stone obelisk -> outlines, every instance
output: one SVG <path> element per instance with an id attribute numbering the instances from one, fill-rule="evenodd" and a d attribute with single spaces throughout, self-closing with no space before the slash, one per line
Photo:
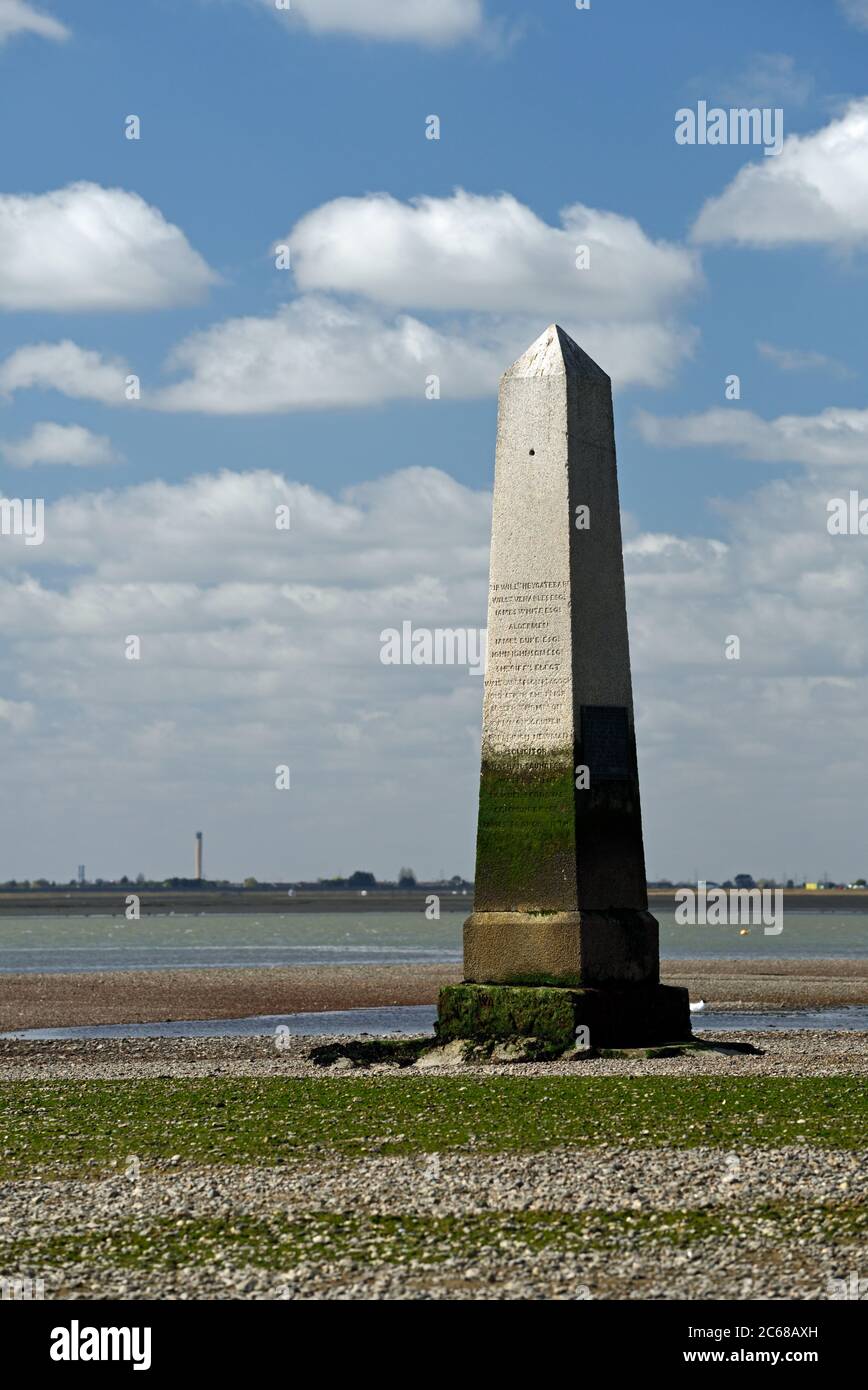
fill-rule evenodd
<path id="1" fill-rule="evenodd" d="M 503 376 L 499 394 L 474 911 L 464 928 L 464 983 L 441 993 L 438 1032 L 442 1038 L 536 1036 L 570 1044 L 575 1027 L 586 1026 L 592 1047 L 683 1040 L 691 1035 L 687 991 L 659 985 L 658 923 L 648 911 L 635 742 L 611 386 L 609 377 L 562 329 L 553 324 Z"/>

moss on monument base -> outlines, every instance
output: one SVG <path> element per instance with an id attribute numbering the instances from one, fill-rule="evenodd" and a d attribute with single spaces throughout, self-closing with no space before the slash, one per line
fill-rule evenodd
<path id="1" fill-rule="evenodd" d="M 482 764 L 479 797 L 475 894 L 476 909 L 532 906 L 538 910 L 557 912 L 575 899 L 575 865 L 576 861 L 574 749 L 570 746 L 549 753 L 484 755 Z"/>
<path id="2" fill-rule="evenodd" d="M 687 989 L 658 985 L 613 989 L 577 989 L 546 986 L 514 986 L 463 983 L 446 987 L 440 991 L 436 1035 L 441 1044 L 456 1040 L 481 1041 L 491 1039 L 503 1041 L 531 1037 L 564 1051 L 576 1046 L 577 1030 L 586 1028 L 585 1043 L 594 1050 L 604 1047 L 637 1047 L 685 1042 L 692 1039 Z"/>

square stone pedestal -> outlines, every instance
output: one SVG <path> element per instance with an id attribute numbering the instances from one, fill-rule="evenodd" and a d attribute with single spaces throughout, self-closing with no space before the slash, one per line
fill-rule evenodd
<path id="1" fill-rule="evenodd" d="M 578 989 L 610 989 L 659 983 L 659 931 L 657 921 L 648 910 L 612 909 L 606 911 L 568 910 L 527 913 L 512 911 L 474 911 L 464 925 L 463 944 L 464 978 L 467 983 L 509 985 L 547 985 Z"/>
<path id="2" fill-rule="evenodd" d="M 576 1046 L 577 1028 L 588 1028 L 588 1045 L 593 1049 L 604 1047 L 640 1047 L 692 1040 L 688 989 L 654 984 L 601 989 L 464 983 L 445 987 L 440 991 L 436 1034 L 441 1044 L 460 1039 L 480 1042 L 532 1037 L 567 1050 Z"/>

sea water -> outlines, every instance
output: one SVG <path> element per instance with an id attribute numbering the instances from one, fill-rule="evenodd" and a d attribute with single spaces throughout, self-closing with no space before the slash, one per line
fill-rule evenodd
<path id="1" fill-rule="evenodd" d="M 0 916 L 0 972 L 30 972 L 144 970 L 233 967 L 458 963 L 461 959 L 462 913 L 443 913 L 439 921 L 428 921 L 422 911 L 412 912 L 163 915 L 128 921 L 122 916 Z M 743 936 L 738 926 L 678 926 L 672 913 L 659 912 L 661 956 L 666 960 L 690 959 L 767 960 L 825 958 L 868 959 L 868 913 L 785 913 L 781 935 L 765 936 L 761 926 L 749 927 Z"/>

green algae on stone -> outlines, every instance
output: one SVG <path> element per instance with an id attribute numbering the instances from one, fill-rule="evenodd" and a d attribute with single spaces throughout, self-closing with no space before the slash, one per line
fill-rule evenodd
<path id="1" fill-rule="evenodd" d="M 576 848 L 573 748 L 542 755 L 487 755 L 483 759 L 480 783 L 474 911 L 480 912 L 492 909 L 540 912 L 561 910 L 575 904 Z"/>
<path id="2" fill-rule="evenodd" d="M 550 987 L 492 987 L 468 984 L 446 986 L 441 990 L 436 1028 L 438 1039 L 443 1042 L 455 1039 L 495 1039 L 510 1040 L 517 1037 L 534 1037 L 562 1052 L 575 1043 L 576 991 Z"/>

